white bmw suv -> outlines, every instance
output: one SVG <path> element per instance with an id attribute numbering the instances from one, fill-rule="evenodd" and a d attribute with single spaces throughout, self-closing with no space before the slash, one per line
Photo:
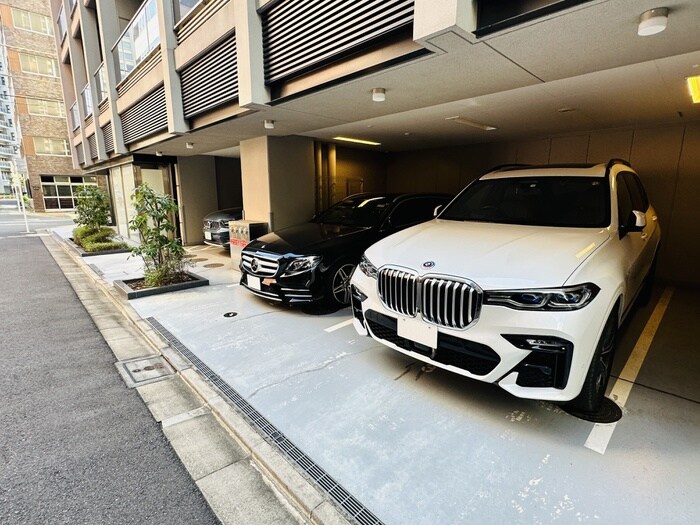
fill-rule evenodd
<path id="1" fill-rule="evenodd" d="M 506 166 L 488 173 L 465 188 L 435 219 L 383 239 L 368 249 L 352 278 L 352 307 L 356 331 L 414 358 L 471 378 L 494 383 L 516 396 L 567 403 L 574 409 L 589 412 L 597 410 L 606 391 L 615 345 L 615 334 L 637 296 L 650 294 L 660 237 L 660 225 L 638 177 L 627 162 L 615 159 L 606 164 L 588 165 Z"/>

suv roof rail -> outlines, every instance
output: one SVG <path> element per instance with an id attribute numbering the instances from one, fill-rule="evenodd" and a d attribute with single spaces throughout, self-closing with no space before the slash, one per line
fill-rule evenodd
<path id="1" fill-rule="evenodd" d="M 626 160 L 618 158 L 613 158 L 608 161 L 608 162 L 606 166 L 606 170 L 610 170 L 615 164 L 622 164 L 626 166 L 631 168 L 631 164 Z"/>
<path id="2" fill-rule="evenodd" d="M 487 173 L 498 171 L 503 171 L 511 169 L 530 167 L 532 164 L 516 163 L 506 163 L 502 164 L 492 167 Z"/>

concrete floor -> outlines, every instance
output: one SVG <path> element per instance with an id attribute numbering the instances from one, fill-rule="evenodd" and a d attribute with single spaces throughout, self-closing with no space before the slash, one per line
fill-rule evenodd
<path id="1" fill-rule="evenodd" d="M 696 499 L 700 486 L 700 455 L 697 448 L 700 425 L 700 361 L 691 329 L 699 317 L 700 291 L 675 290 L 624 409 L 623 419 L 614 427 L 604 455 L 584 446 L 595 425 L 572 417 L 550 403 L 516 399 L 496 387 L 438 370 L 423 374 L 418 363 L 355 333 L 347 309 L 325 315 L 266 303 L 237 285 L 238 275 L 228 267 L 206 270 L 202 266 L 227 255 L 214 248 L 202 247 L 194 252 L 208 260 L 198 263 L 194 273 L 209 271 L 213 286 L 130 301 L 143 318 L 153 316 L 386 524 L 483 523 L 695 523 L 700 522 Z M 635 311 L 621 332 L 614 374 L 622 370 L 660 297 L 660 289 L 649 306 Z M 94 260 L 107 276 L 117 272 L 118 261 Z M 224 318 L 226 312 L 237 312 L 236 317 Z"/>

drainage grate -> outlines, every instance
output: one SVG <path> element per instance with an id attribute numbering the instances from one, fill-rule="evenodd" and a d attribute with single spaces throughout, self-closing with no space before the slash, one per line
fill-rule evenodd
<path id="1" fill-rule="evenodd" d="M 204 363 L 158 321 L 154 317 L 149 317 L 145 320 L 176 350 L 187 359 L 238 408 L 251 423 L 262 432 L 268 441 L 274 444 L 292 461 L 304 472 L 338 505 L 344 510 L 360 525 L 384 525 L 381 521 L 343 487 L 338 483 L 253 407 L 234 389 Z"/>

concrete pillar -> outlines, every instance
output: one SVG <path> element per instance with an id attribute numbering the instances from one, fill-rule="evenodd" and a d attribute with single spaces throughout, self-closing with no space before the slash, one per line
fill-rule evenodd
<path id="1" fill-rule="evenodd" d="M 116 0 L 97 0 L 96 4 L 101 36 L 101 41 L 107 81 L 107 96 L 109 102 L 115 154 L 128 154 L 128 149 L 124 143 L 121 120 L 117 112 L 117 106 L 116 102 L 118 97 L 116 89 L 118 78 L 115 59 L 112 49 L 121 33 Z"/>
<path id="2" fill-rule="evenodd" d="M 449 52 L 456 42 L 459 47 L 459 39 L 453 40 L 446 38 L 436 38 L 442 35 L 453 33 L 472 43 L 478 42 L 472 32 L 476 29 L 477 13 L 477 0 L 415 0 L 413 38 L 416 42 L 436 52 Z"/>
<path id="3" fill-rule="evenodd" d="M 177 41 L 174 28 L 173 0 L 156 0 L 159 22 L 160 42 L 167 112 L 168 132 L 172 134 L 183 134 L 188 131 L 189 127 L 184 117 L 184 112 L 180 78 L 176 70 L 174 51 L 177 46 Z"/>
<path id="4" fill-rule="evenodd" d="M 99 102 L 100 102 L 95 75 L 101 63 L 99 44 L 97 15 L 95 11 L 86 8 L 81 4 L 77 6 L 80 11 L 81 30 L 84 50 L 88 85 L 92 100 L 93 110 L 93 118 L 95 126 L 95 136 L 98 156 L 98 160 L 107 160 L 102 130 L 99 124 Z M 89 146 L 86 150 L 89 157 Z M 93 163 L 92 158 L 89 163 Z"/>
<path id="5" fill-rule="evenodd" d="M 260 17 L 257 12 L 257 0 L 234 0 L 234 10 L 236 17 L 236 37 L 239 89 L 239 106 L 247 108 L 264 108 L 270 100 L 269 91 L 265 85 L 264 76 L 262 36 L 262 26 Z"/>
<path id="6" fill-rule="evenodd" d="M 240 145 L 241 153 L 243 204 L 246 219 L 268 222 L 271 230 L 278 229 L 309 220 L 315 212 L 315 164 L 313 139 L 305 137 L 270 137 L 265 136 L 241 141 Z"/>

